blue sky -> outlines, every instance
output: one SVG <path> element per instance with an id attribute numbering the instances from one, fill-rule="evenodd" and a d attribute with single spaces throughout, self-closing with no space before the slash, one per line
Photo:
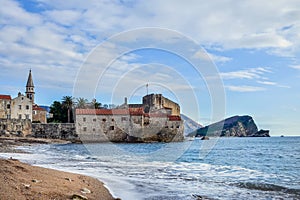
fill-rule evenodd
<path id="1" fill-rule="evenodd" d="M 162 93 L 181 104 L 182 112 L 204 125 L 214 121 L 212 114 L 218 107 L 213 103 L 215 98 L 207 85 L 211 77 L 203 77 L 187 60 L 196 58 L 204 59 L 196 53 L 189 58 L 182 57 L 175 52 L 188 52 L 191 48 L 189 42 L 183 43 L 184 38 L 188 38 L 207 52 L 221 79 L 225 97 L 223 102 L 225 107 L 224 117 L 247 114 L 252 116 L 260 128 L 271 129 L 271 135 L 300 135 L 300 111 L 300 2 L 296 0 L 275 0 L 271 2 L 262 2 L 257 0 L 241 1 L 228 0 L 222 1 L 157 1 L 113 1 L 80 1 L 41 0 L 31 1 L 1 0 L 0 13 L 0 93 L 16 96 L 19 91 L 24 92 L 29 69 L 32 68 L 36 94 L 36 102 L 42 105 L 49 105 L 55 100 L 61 100 L 62 96 L 71 95 L 76 97 L 83 96 L 89 99 L 96 97 L 101 103 L 122 103 L 124 96 L 128 96 L 131 103 L 139 103 L 140 99 L 146 92 L 145 84 L 149 81 L 149 92 Z M 144 30 L 145 27 L 157 27 L 160 31 L 138 34 L 133 38 L 126 38 L 123 33 L 132 30 Z M 83 71 L 87 63 L 94 64 L 90 71 Z M 105 40 L 107 48 L 96 54 Z M 104 69 L 108 68 L 102 76 L 94 72 Z M 109 66 L 104 66 L 104 60 L 113 59 Z M 117 35 L 121 35 L 123 40 L 110 40 Z M 87 73 L 84 81 L 79 82 L 82 73 Z M 119 54 L 123 48 L 129 50 L 126 54 Z M 134 44 L 141 48 L 132 50 Z M 158 49 L 162 44 L 167 50 Z M 142 48 L 144 44 L 153 48 Z M 83 87 L 77 92 L 79 83 Z M 182 36 L 177 37 L 175 32 Z"/>

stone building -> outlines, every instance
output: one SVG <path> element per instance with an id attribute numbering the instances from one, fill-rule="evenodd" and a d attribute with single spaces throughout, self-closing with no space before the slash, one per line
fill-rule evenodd
<path id="1" fill-rule="evenodd" d="M 25 119 L 32 120 L 32 100 L 31 100 L 19 92 L 17 97 L 11 100 L 11 119 Z"/>
<path id="2" fill-rule="evenodd" d="M 76 109 L 76 132 L 82 141 L 97 142 L 105 142 L 109 141 L 116 142 L 150 142 L 154 141 L 163 142 L 172 142 L 183 141 L 183 129 L 184 131 L 183 123 L 180 117 L 180 109 L 179 105 L 164 97 L 160 94 L 153 94 L 143 97 L 143 104 L 127 104 L 127 98 L 125 98 L 125 103 L 115 109 Z"/>
<path id="3" fill-rule="evenodd" d="M 46 114 L 47 116 L 47 111 L 43 108 L 35 104 L 32 109 L 33 110 L 32 115 L 32 122 L 35 123 L 47 123 L 47 119 Z"/>
<path id="4" fill-rule="evenodd" d="M 0 119 L 10 119 L 11 113 L 11 109 L 10 111 L 11 105 L 11 96 L 9 95 L 0 95 Z"/>
<path id="5" fill-rule="evenodd" d="M 24 95 L 19 92 L 17 97 L 12 99 L 10 95 L 0 95 L 0 119 L 26 119 L 32 121 L 38 121 L 44 123 L 46 123 L 46 111 L 38 106 L 38 105 L 34 103 L 34 99 L 35 95 L 34 87 L 31 70 L 30 69 L 29 73 L 26 86 L 26 90 L 25 95 Z"/>

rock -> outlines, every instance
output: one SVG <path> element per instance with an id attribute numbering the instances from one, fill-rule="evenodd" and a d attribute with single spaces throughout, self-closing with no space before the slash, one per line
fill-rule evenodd
<path id="1" fill-rule="evenodd" d="M 265 130 L 261 129 L 261 130 L 257 132 L 250 136 L 255 137 L 270 137 L 269 132 L 269 130 Z"/>
<path id="2" fill-rule="evenodd" d="M 73 200 L 88 200 L 88 198 L 82 195 L 77 194 L 73 194 L 71 198 Z"/>
<path id="3" fill-rule="evenodd" d="M 82 188 L 81 191 L 81 193 L 86 194 L 88 194 L 92 192 L 90 190 L 86 188 Z"/>
<path id="4" fill-rule="evenodd" d="M 204 136 L 200 139 L 203 140 L 209 140 L 209 137 L 208 136 Z"/>
<path id="5" fill-rule="evenodd" d="M 188 135 L 195 135 L 195 137 L 212 136 L 216 136 L 216 137 L 220 136 L 233 137 L 270 137 L 269 135 L 269 131 L 267 130 L 262 130 L 258 131 L 258 129 L 252 117 L 245 115 L 247 116 L 237 116 L 231 117 L 216 123 L 210 125 L 199 129 Z"/>
<path id="6" fill-rule="evenodd" d="M 69 181 L 72 182 L 73 180 L 71 178 L 65 177 L 64 179 Z"/>
<path id="7" fill-rule="evenodd" d="M 24 184 L 23 182 L 23 186 L 27 189 L 28 189 L 32 186 L 29 184 Z"/>

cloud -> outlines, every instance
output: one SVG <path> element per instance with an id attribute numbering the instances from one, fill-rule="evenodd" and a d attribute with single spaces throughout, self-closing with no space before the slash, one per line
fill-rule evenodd
<path id="1" fill-rule="evenodd" d="M 271 71 L 269 69 L 261 67 L 257 67 L 259 68 L 254 68 L 242 70 L 235 71 L 229 72 L 224 72 L 220 73 L 221 77 L 224 79 L 257 79 L 261 79 L 265 78 L 262 76 L 266 73 L 271 73 Z"/>
<path id="2" fill-rule="evenodd" d="M 263 91 L 266 89 L 262 87 L 249 86 L 245 85 L 237 86 L 231 85 L 226 86 L 224 87 L 231 91 L 238 92 L 252 92 Z"/>
<path id="3" fill-rule="evenodd" d="M 208 60 L 212 60 L 217 63 L 224 63 L 232 60 L 232 58 L 224 56 L 222 56 L 206 52 L 202 51 L 197 51 L 193 56 L 193 58 L 200 59 Z"/>
<path id="4" fill-rule="evenodd" d="M 276 82 L 266 81 L 258 81 L 256 82 L 261 84 L 268 85 L 277 85 L 277 83 Z"/>
<path id="5" fill-rule="evenodd" d="M 300 70 L 300 65 L 293 65 L 288 67 L 295 69 Z"/>

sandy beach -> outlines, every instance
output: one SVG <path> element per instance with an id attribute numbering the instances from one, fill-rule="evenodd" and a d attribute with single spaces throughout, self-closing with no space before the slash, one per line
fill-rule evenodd
<path id="1" fill-rule="evenodd" d="M 58 200 L 75 199 L 111 200 L 115 199 L 104 186 L 103 183 L 93 178 L 82 175 L 70 173 L 49 169 L 29 165 L 14 159 L 0 159 L 0 199 L 11 200 L 27 200 L 36 199 L 47 200 L 54 199 Z M 0 153 L 9 152 L 16 153 L 20 153 L 20 151 L 14 149 L 14 146 L 30 142 L 49 143 L 54 141 L 43 140 L 27 139 L 17 138 L 16 140 L 9 138 L 0 138 Z"/>

